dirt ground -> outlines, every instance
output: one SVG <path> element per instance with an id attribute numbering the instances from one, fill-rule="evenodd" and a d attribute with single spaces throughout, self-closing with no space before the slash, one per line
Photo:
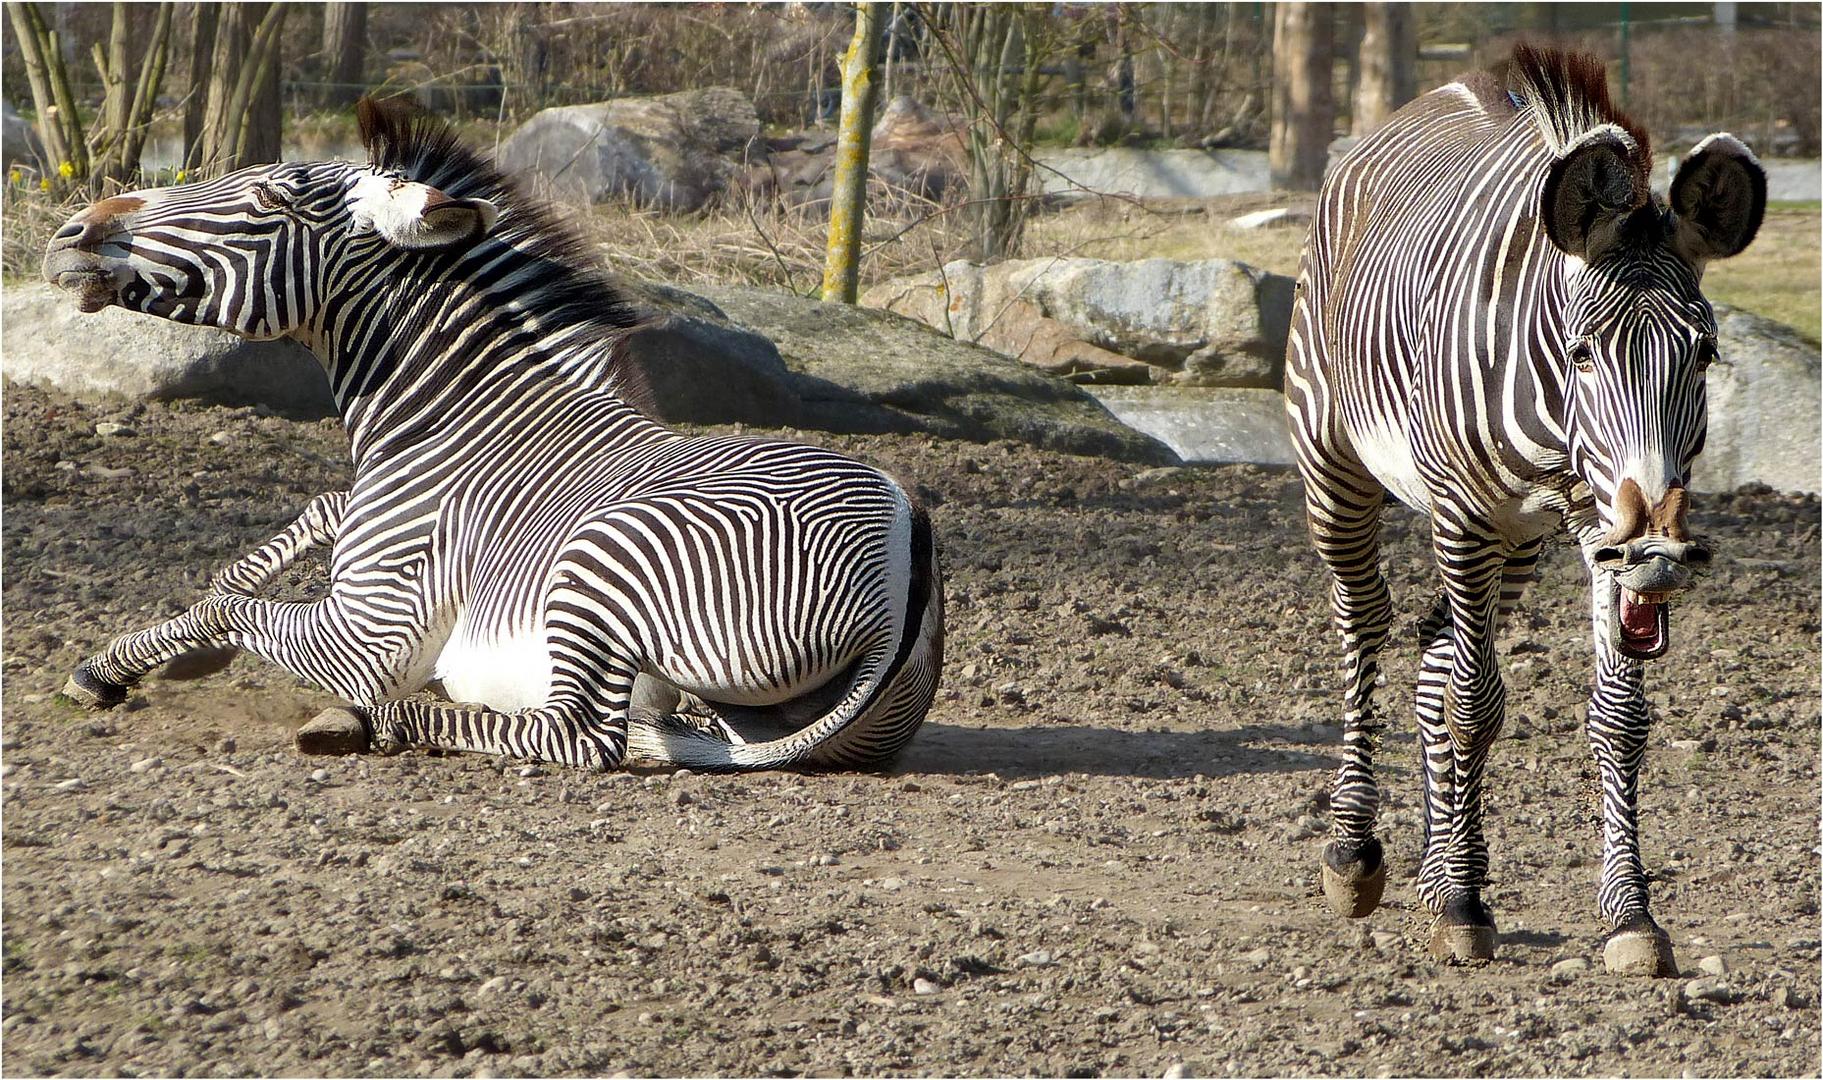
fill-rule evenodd
<path id="1" fill-rule="evenodd" d="M 1336 649 L 1293 475 L 1251 466 L 1156 471 L 1010 446 L 807 435 L 887 465 L 933 503 L 949 580 L 949 668 L 930 723 L 890 775 L 600 775 L 464 756 L 301 758 L 290 733 L 330 699 L 251 657 L 195 683 L 152 682 L 115 713 L 88 715 L 54 697 L 70 667 L 112 636 L 182 610 L 214 569 L 287 522 L 313 493 L 346 483 L 340 429 L 201 405 L 93 408 L 9 384 L 4 399 L 4 1072 L 23 1074 L 1016 1074 L 1818 1074 L 1818 501 L 1758 492 L 1698 498 L 1694 524 L 1718 540 L 1718 568 L 1673 617 L 1673 652 L 1650 675 L 1658 716 L 1642 799 L 1656 914 L 1675 937 L 1682 978 L 1627 982 L 1602 973 L 1594 901 L 1600 842 L 1591 820 L 1592 763 L 1578 724 L 1589 671 L 1585 586 L 1571 551 L 1557 549 L 1503 646 L 1513 714 L 1491 765 L 1492 904 L 1504 933 L 1498 961 L 1470 969 L 1430 961 L 1411 880 L 1419 838 L 1416 752 L 1408 723 L 1388 739 L 1388 905 L 1356 924 L 1331 917 L 1316 888 L 1327 779 L 1337 759 Z M 1420 522 L 1400 513 L 1388 527 L 1406 645 L 1433 586 Z M 1406 647 L 1389 657 L 1389 704 L 1407 699 L 1416 659 Z"/>

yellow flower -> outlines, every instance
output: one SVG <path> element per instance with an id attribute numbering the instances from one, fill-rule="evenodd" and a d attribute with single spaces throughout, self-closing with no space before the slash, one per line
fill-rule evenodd
<path id="1" fill-rule="evenodd" d="M 41 179 L 39 185 L 40 190 L 44 192 L 49 192 L 51 189 L 51 185 L 50 181 L 47 177 Z"/>
<path id="2" fill-rule="evenodd" d="M 67 180 L 72 178 L 74 174 L 74 167 L 72 163 L 68 161 L 64 161 L 59 166 L 59 173 L 63 178 Z"/>
<path id="3" fill-rule="evenodd" d="M 22 173 L 16 168 L 9 172 L 9 183 L 16 186 L 20 184 L 22 179 Z"/>
<path id="4" fill-rule="evenodd" d="M 175 181 L 178 183 L 183 183 L 187 178 L 187 170 L 180 168 L 175 172 Z"/>

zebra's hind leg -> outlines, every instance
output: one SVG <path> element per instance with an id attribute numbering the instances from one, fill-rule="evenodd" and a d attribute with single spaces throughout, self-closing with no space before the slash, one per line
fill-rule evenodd
<path id="1" fill-rule="evenodd" d="M 1352 918 L 1364 917 L 1376 909 L 1383 895 L 1386 875 L 1383 848 L 1374 831 L 1381 796 L 1374 773 L 1373 756 L 1382 729 L 1373 700 L 1380 671 L 1378 658 L 1391 624 L 1392 608 L 1388 587 L 1379 565 L 1379 526 L 1385 491 L 1366 472 L 1340 468 L 1332 461 L 1321 467 L 1305 466 L 1308 520 L 1314 547 L 1332 574 L 1332 614 L 1344 648 L 1344 703 L 1342 761 L 1329 792 L 1333 834 L 1322 855 L 1322 882 L 1327 901 L 1338 914 Z"/>

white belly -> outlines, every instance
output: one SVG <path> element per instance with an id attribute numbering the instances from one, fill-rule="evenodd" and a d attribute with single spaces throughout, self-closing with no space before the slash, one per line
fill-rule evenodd
<path id="1" fill-rule="evenodd" d="M 511 711 L 544 705 L 551 687 L 551 661 L 549 647 L 541 628 L 513 634 L 476 635 L 459 620 L 436 662 L 434 675 L 451 701 L 480 703 L 498 711 Z"/>

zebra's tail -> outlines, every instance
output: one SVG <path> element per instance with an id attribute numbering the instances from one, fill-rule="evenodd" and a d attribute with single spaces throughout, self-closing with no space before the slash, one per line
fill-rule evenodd
<path id="1" fill-rule="evenodd" d="M 853 669 L 852 681 L 831 708 L 805 726 L 781 738 L 760 742 L 739 742 L 727 737 L 736 733 L 730 725 L 720 724 L 715 732 L 678 715 L 633 718 L 629 726 L 628 759 L 637 763 L 672 764 L 702 771 L 756 771 L 802 765 L 826 767 L 863 767 L 883 764 L 905 746 L 922 723 L 935 694 L 942 663 L 944 631 L 942 583 L 936 546 L 927 514 L 914 504 L 911 508 L 911 573 L 901 631 L 879 655 L 864 657 Z"/>

